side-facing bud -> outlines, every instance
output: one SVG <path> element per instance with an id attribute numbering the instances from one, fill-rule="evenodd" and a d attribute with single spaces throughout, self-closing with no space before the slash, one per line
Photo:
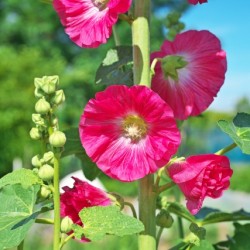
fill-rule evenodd
<path id="1" fill-rule="evenodd" d="M 46 126 L 45 121 L 41 116 L 41 114 L 32 114 L 32 120 L 36 125 L 41 126 Z"/>
<path id="2" fill-rule="evenodd" d="M 33 157 L 32 158 L 31 162 L 34 167 L 40 168 L 42 165 L 40 158 L 40 155 L 36 155 Z"/>
<path id="3" fill-rule="evenodd" d="M 65 217 L 61 220 L 61 232 L 64 233 L 69 233 L 72 229 L 73 222 L 70 217 L 67 216 Z"/>
<path id="4" fill-rule="evenodd" d="M 49 140 L 50 143 L 53 147 L 57 148 L 62 147 L 65 145 L 66 141 L 66 137 L 64 133 L 60 131 L 55 131 L 50 135 Z"/>
<path id="5" fill-rule="evenodd" d="M 50 152 L 46 152 L 43 156 L 43 160 L 45 160 L 43 161 L 49 164 L 54 164 L 54 153 L 52 151 L 48 151 Z"/>
<path id="6" fill-rule="evenodd" d="M 164 228 L 169 228 L 171 227 L 173 223 L 173 219 L 169 212 L 164 209 L 163 209 L 157 214 L 156 219 L 156 224 L 161 227 Z"/>
<path id="7" fill-rule="evenodd" d="M 40 197 L 45 199 L 49 197 L 51 193 L 51 191 L 48 187 L 44 186 L 42 186 L 40 190 L 40 194 L 39 192 Z"/>
<path id="8" fill-rule="evenodd" d="M 49 181 L 53 179 L 54 173 L 54 168 L 51 166 L 47 164 L 44 165 L 40 168 L 38 172 L 38 176 L 43 180 L 45 181 Z"/>
<path id="9" fill-rule="evenodd" d="M 39 80 L 39 87 L 47 94 L 51 94 L 55 93 L 56 90 L 59 83 L 59 77 L 55 75 L 56 76 L 44 76 L 41 80 L 40 82 Z"/>
<path id="10" fill-rule="evenodd" d="M 33 127 L 30 131 L 30 137 L 34 140 L 38 140 L 42 138 L 42 135 L 38 128 Z"/>
<path id="11" fill-rule="evenodd" d="M 37 113 L 42 114 L 47 114 L 50 110 L 51 108 L 50 103 L 45 100 L 45 98 L 40 98 L 42 99 L 39 99 L 35 105 L 35 109 Z"/>
<path id="12" fill-rule="evenodd" d="M 57 90 L 51 100 L 52 104 L 59 105 L 65 101 L 65 97 L 64 92 L 63 90 Z"/>

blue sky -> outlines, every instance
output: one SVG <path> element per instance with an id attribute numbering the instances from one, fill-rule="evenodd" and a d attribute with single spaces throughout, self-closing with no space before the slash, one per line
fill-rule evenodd
<path id="1" fill-rule="evenodd" d="M 200 5 L 192 6 L 183 16 L 181 20 L 185 22 L 186 26 L 186 29 L 208 30 L 215 34 L 221 41 L 223 49 L 227 52 L 228 69 L 226 75 L 226 80 L 217 97 L 210 107 L 210 110 L 228 111 L 233 110 L 234 106 L 238 99 L 244 96 L 250 98 L 250 11 L 250 0 L 208 0 L 208 3 Z"/>

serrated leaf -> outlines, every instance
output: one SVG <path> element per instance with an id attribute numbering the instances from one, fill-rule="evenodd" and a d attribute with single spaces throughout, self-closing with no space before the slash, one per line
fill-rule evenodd
<path id="1" fill-rule="evenodd" d="M 95 83 L 99 84 L 112 85 L 117 84 L 121 84 L 132 85 L 133 83 L 133 70 L 132 68 L 133 64 L 132 47 L 130 46 L 118 46 L 108 51 L 106 56 L 102 63 L 99 67 L 96 73 Z"/>
<path id="2" fill-rule="evenodd" d="M 194 216 L 189 213 L 185 207 L 180 204 L 176 202 L 170 202 L 168 203 L 167 204 L 167 210 L 171 213 L 173 213 L 180 217 L 184 218 L 191 222 L 195 222 L 196 220 Z"/>
<path id="3" fill-rule="evenodd" d="M 0 249 L 4 249 L 13 247 L 18 246 L 25 237 L 27 232 L 35 221 L 35 219 L 39 213 L 33 213 L 34 206 L 36 201 L 37 193 L 41 187 L 39 185 L 35 185 L 25 188 L 19 184 L 15 184 L 13 185 L 8 185 L 3 187 L 0 192 L 0 240 Z"/>
<path id="4" fill-rule="evenodd" d="M 107 234 L 111 235 L 122 236 L 134 234 L 138 233 L 144 230 L 144 226 L 141 221 L 129 216 L 123 214 L 117 206 L 95 206 L 97 207 L 84 208 L 79 214 L 81 220 L 84 224 L 83 228 L 77 225 L 73 225 L 73 229 L 76 237 L 77 238 L 81 239 L 83 235 L 92 241 L 96 241 L 101 239 Z"/>
<path id="5" fill-rule="evenodd" d="M 92 162 L 90 158 L 87 155 L 81 143 L 79 135 L 79 129 L 77 128 L 72 128 L 63 132 L 65 133 L 67 139 L 66 143 L 64 147 L 64 151 L 62 153 L 62 157 L 65 157 L 70 155 L 74 155 L 78 158 L 79 158 L 81 162 L 81 166 L 85 176 L 88 180 L 93 180 L 99 175 L 101 171 L 97 168 L 96 164 Z"/>
<path id="6" fill-rule="evenodd" d="M 16 170 L 4 176 L 0 179 L 0 189 L 5 186 L 7 185 L 20 184 L 25 188 L 27 188 L 33 185 L 38 184 L 42 184 L 42 181 L 32 170 L 28 169 L 21 168 L 21 169 Z"/>
<path id="7" fill-rule="evenodd" d="M 242 152 L 246 154 L 250 154 L 250 115 L 245 113 L 238 113 L 234 119 L 233 118 L 233 122 L 231 122 L 223 120 L 218 121 L 218 124 L 221 130 L 229 135 L 242 151 Z"/>
<path id="8" fill-rule="evenodd" d="M 210 224 L 214 223 L 230 221 L 249 220 L 250 220 L 250 213 L 247 212 L 242 209 L 241 210 L 229 213 L 226 212 L 216 211 L 211 210 L 211 212 L 206 214 L 203 220 L 199 220 L 199 223 L 202 225 Z"/>

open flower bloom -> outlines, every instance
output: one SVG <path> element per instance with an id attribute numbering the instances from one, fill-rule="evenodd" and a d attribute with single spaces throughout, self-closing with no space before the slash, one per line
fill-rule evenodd
<path id="1" fill-rule="evenodd" d="M 217 198 L 221 196 L 224 190 L 228 189 L 233 171 L 230 167 L 229 159 L 225 156 L 216 155 L 212 154 L 203 155 L 191 156 L 184 161 L 177 162 L 173 164 L 167 169 L 170 177 L 179 187 L 185 196 L 187 201 L 187 208 L 192 214 L 196 214 L 201 208 L 204 200 L 206 196 L 213 198 Z"/>
<path id="2" fill-rule="evenodd" d="M 71 177 L 75 180 L 73 188 L 66 187 L 68 186 L 63 187 L 64 192 L 60 196 L 60 212 L 62 218 L 68 216 L 72 220 L 74 224 L 79 224 L 77 225 L 84 226 L 80 219 L 79 213 L 83 208 L 97 206 L 107 206 L 112 204 L 106 193 L 98 188 L 91 185 L 86 182 L 74 177 Z M 90 241 L 87 239 L 82 237 L 82 241 Z"/>
<path id="3" fill-rule="evenodd" d="M 81 118 L 79 126 L 80 139 L 84 148 L 89 156 L 105 174 L 115 179 L 123 181 L 133 181 L 155 172 L 158 168 L 163 167 L 176 152 L 180 143 L 180 134 L 175 122 L 171 108 L 155 93 L 150 89 L 144 86 L 135 86 L 129 87 L 122 85 L 114 85 L 109 87 L 104 91 L 96 94 L 95 99 L 91 99 L 87 104 Z"/>
<path id="4" fill-rule="evenodd" d="M 189 3 L 192 4 L 196 5 L 198 3 L 203 4 L 201 3 L 205 3 L 208 1 L 206 0 L 188 0 Z"/>
<path id="5" fill-rule="evenodd" d="M 160 95 L 170 106 L 173 110 L 176 119 L 184 120 L 188 118 L 188 116 L 196 116 L 208 108 L 224 82 L 225 77 L 225 73 L 227 69 L 226 56 L 225 52 L 221 48 L 221 44 L 217 37 L 208 31 L 199 31 L 191 30 L 177 35 L 174 41 L 164 41 L 160 51 L 152 53 L 151 60 L 158 57 L 161 61 L 156 64 L 155 70 L 155 74 L 152 80 L 152 89 Z"/>
<path id="6" fill-rule="evenodd" d="M 131 4 L 131 0 L 63 0 L 53 0 L 53 5 L 60 18 L 62 24 L 65 28 L 65 32 L 68 34 L 71 40 L 81 47 L 92 48 L 97 47 L 101 44 L 105 43 L 110 36 L 112 32 L 112 26 L 117 22 L 119 14 L 127 12 Z"/>

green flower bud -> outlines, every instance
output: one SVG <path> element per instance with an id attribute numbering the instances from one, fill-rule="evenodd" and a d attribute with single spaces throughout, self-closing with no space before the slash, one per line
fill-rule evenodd
<path id="1" fill-rule="evenodd" d="M 50 144 L 54 147 L 56 148 L 59 147 L 63 147 L 65 145 L 66 141 L 66 137 L 64 133 L 60 131 L 54 131 L 53 134 L 50 135 L 49 140 Z"/>
<path id="2" fill-rule="evenodd" d="M 36 155 L 33 157 L 32 158 L 31 162 L 34 167 L 40 168 L 42 165 L 42 163 L 40 159 L 40 155 Z"/>
<path id="3" fill-rule="evenodd" d="M 52 151 L 48 151 L 50 152 L 46 152 L 43 156 L 43 160 L 45 160 L 43 161 L 49 164 L 54 164 L 54 153 Z"/>
<path id="4" fill-rule="evenodd" d="M 36 125 L 40 126 L 44 126 L 45 127 L 46 126 L 45 121 L 41 116 L 41 114 L 32 114 L 32 120 Z"/>
<path id="5" fill-rule="evenodd" d="M 55 93 L 57 87 L 59 83 L 59 77 L 57 76 L 44 76 L 42 79 L 42 80 L 39 85 L 40 85 L 40 88 L 47 94 L 51 94 Z"/>
<path id="6" fill-rule="evenodd" d="M 50 111 L 51 107 L 49 102 L 47 102 L 44 98 L 40 98 L 42 99 L 39 99 L 35 105 L 35 109 L 37 113 L 42 114 L 46 114 Z"/>
<path id="7" fill-rule="evenodd" d="M 44 186 L 42 186 L 40 190 L 40 194 L 39 192 L 40 197 L 45 199 L 49 197 L 51 193 L 51 191 L 48 187 Z"/>
<path id="8" fill-rule="evenodd" d="M 38 174 L 38 169 L 36 168 L 34 168 L 32 169 L 33 173 Z"/>
<path id="9" fill-rule="evenodd" d="M 37 89 L 39 89 L 41 86 L 43 82 L 43 78 L 35 78 L 34 80 L 34 84 Z"/>
<path id="10" fill-rule="evenodd" d="M 169 228 L 171 227 L 173 223 L 173 219 L 169 212 L 163 209 L 164 210 L 162 210 L 157 214 L 156 219 L 156 224 L 161 227 L 165 228 Z"/>
<path id="11" fill-rule="evenodd" d="M 54 97 L 52 97 L 51 102 L 56 105 L 59 105 L 65 101 L 65 96 L 63 90 L 58 90 L 57 92 L 56 90 Z"/>
<path id="12" fill-rule="evenodd" d="M 61 220 L 61 232 L 64 233 L 69 233 L 72 229 L 73 222 L 70 217 L 67 216 L 65 217 Z"/>
<path id="13" fill-rule="evenodd" d="M 34 140 L 38 140 L 42 138 L 42 135 L 38 128 L 33 127 L 30 131 L 30 137 Z"/>
<path id="14" fill-rule="evenodd" d="M 44 92 L 39 88 L 35 88 L 34 94 L 36 98 L 42 98 L 44 96 Z"/>
<path id="15" fill-rule="evenodd" d="M 58 118 L 53 114 L 51 118 L 51 124 L 52 126 L 56 126 L 58 123 Z"/>
<path id="16" fill-rule="evenodd" d="M 179 19 L 181 16 L 182 15 L 178 12 L 173 12 L 169 14 L 168 13 L 167 19 L 173 24 L 174 24 L 178 23 Z"/>
<path id="17" fill-rule="evenodd" d="M 40 168 L 38 172 L 38 176 L 43 180 L 45 181 L 49 181 L 53 179 L 54 173 L 54 168 L 47 164 L 44 165 Z"/>

